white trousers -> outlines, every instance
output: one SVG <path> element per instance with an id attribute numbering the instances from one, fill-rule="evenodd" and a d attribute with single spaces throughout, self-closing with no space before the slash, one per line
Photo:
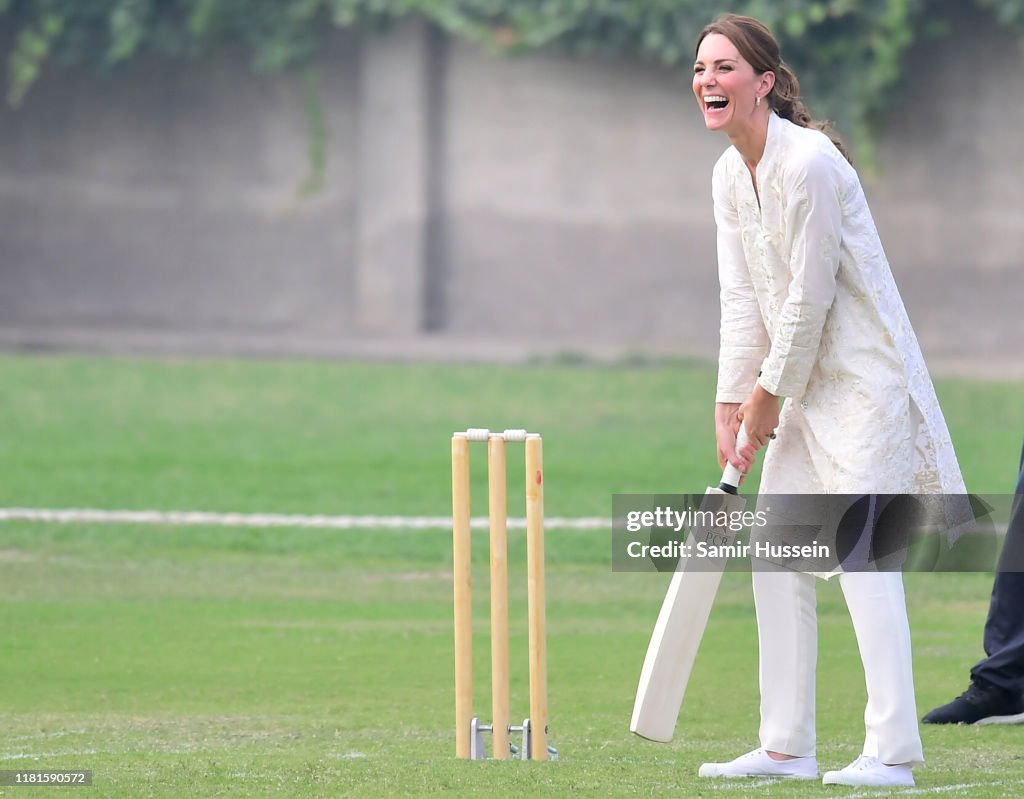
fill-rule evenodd
<path id="1" fill-rule="evenodd" d="M 759 638 L 761 707 L 760 743 L 765 749 L 795 756 L 815 755 L 815 676 L 817 655 L 816 576 L 781 568 L 768 571 L 769 566 L 759 562 L 752 576 Z M 900 572 L 850 572 L 838 577 L 852 619 L 863 666 L 867 691 L 867 704 L 864 716 L 866 731 L 863 753 L 889 764 L 923 764 L 923 752 L 919 733 L 913 679 L 911 644 L 902 577 Z"/>

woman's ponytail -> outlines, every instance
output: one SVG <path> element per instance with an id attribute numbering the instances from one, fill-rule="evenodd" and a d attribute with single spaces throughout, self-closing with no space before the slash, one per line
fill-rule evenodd
<path id="1" fill-rule="evenodd" d="M 852 163 L 850 154 L 830 123 L 825 120 L 813 120 L 800 95 L 799 83 L 794 73 L 781 59 L 774 72 L 776 78 L 774 86 L 768 97 L 771 106 L 779 116 L 799 126 L 818 130 L 826 134 L 846 159 Z"/>

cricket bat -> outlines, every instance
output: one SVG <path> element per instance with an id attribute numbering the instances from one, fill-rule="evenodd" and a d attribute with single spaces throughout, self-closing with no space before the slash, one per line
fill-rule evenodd
<path id="1" fill-rule="evenodd" d="M 631 731 L 647 739 L 662 742 L 671 741 L 689 678 L 726 563 L 726 558 L 701 557 L 699 568 L 694 568 L 695 558 L 682 557 L 676 568 L 653 631 L 642 669 L 630 726 Z M 739 470 L 727 463 L 720 486 L 707 488 L 701 509 L 732 514 L 744 511 L 746 500 L 737 493 L 741 475 Z M 695 553 L 698 540 L 717 546 L 734 544 L 736 533 L 725 527 L 707 525 L 691 528 L 686 542 Z M 737 449 L 745 445 L 748 439 L 745 426 L 741 424 L 737 440 Z"/>

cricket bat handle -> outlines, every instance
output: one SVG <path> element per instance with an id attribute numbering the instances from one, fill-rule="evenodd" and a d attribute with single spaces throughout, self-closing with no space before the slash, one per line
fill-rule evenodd
<path id="1" fill-rule="evenodd" d="M 740 482 L 743 473 L 727 461 L 723 474 L 720 489 L 729 493 L 735 494 Z M 736 448 L 737 450 L 748 443 L 749 438 L 746 429 L 745 424 L 741 422 L 736 441 Z"/>

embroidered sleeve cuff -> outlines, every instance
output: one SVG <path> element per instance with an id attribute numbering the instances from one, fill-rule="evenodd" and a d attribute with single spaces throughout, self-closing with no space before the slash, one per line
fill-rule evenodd
<path id="1" fill-rule="evenodd" d="M 746 400 L 753 390 L 760 370 L 764 352 L 759 351 L 755 354 L 745 356 L 721 357 L 719 363 L 716 402 L 727 403 L 740 403 Z"/>
<path id="2" fill-rule="evenodd" d="M 751 383 L 751 390 L 743 391 L 719 391 L 716 396 L 716 403 L 741 404 L 748 399 L 753 387 Z"/>
<path id="3" fill-rule="evenodd" d="M 762 372 L 756 381 L 769 393 L 782 397 L 799 397 L 804 393 L 814 362 L 814 354 L 809 353 L 805 356 L 791 353 L 785 360 L 775 360 L 770 356 L 765 362 Z"/>

